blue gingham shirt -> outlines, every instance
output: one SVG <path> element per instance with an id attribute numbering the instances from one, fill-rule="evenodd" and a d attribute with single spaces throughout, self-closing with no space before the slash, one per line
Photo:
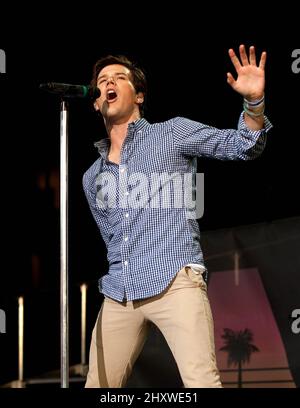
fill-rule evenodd
<path id="1" fill-rule="evenodd" d="M 238 129 L 219 129 L 181 117 L 177 117 L 165 122 L 150 124 L 143 118 L 129 124 L 127 134 L 122 146 L 119 165 L 111 162 L 107 159 L 110 142 L 108 137 L 96 143 L 100 156 L 83 176 L 83 187 L 92 213 L 107 247 L 107 256 L 109 263 L 109 270 L 99 281 L 99 289 L 104 295 L 119 301 L 147 298 L 161 293 L 168 285 L 181 268 L 189 263 L 204 265 L 200 241 L 200 233 L 197 220 L 186 217 L 186 208 L 155 208 L 145 205 L 139 208 L 125 204 L 120 205 L 120 189 L 124 192 L 121 199 L 129 200 L 132 185 L 124 185 L 124 173 L 128 178 L 135 173 L 142 174 L 150 179 L 152 173 L 183 174 L 189 173 L 196 174 L 196 157 L 212 157 L 223 160 L 247 160 L 256 158 L 263 151 L 266 141 L 266 133 L 272 126 L 266 117 L 264 129 L 252 132 L 246 125 L 242 113 L 239 120 Z M 101 176 L 105 174 L 108 185 L 107 175 L 111 175 L 111 184 L 108 188 L 115 188 L 116 194 L 112 199 L 114 206 L 102 193 L 103 186 Z"/>

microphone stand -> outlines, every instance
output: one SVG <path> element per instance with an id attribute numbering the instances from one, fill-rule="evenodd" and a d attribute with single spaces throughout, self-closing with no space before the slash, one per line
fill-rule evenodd
<path id="1" fill-rule="evenodd" d="M 68 103 L 62 98 L 75 97 L 86 98 L 88 97 L 94 99 L 100 97 L 100 90 L 96 87 L 88 86 L 57 83 L 50 83 L 40 84 L 39 89 L 62 96 L 60 112 L 60 329 L 61 367 L 61 388 L 69 388 L 69 320 L 68 277 L 68 186 Z"/>
<path id="2" fill-rule="evenodd" d="M 62 100 L 60 110 L 60 324 L 61 332 L 60 330 L 61 363 L 60 367 L 61 373 L 61 388 L 69 388 L 69 323 L 68 288 L 68 204 L 68 112 L 68 103 L 64 100 Z"/>

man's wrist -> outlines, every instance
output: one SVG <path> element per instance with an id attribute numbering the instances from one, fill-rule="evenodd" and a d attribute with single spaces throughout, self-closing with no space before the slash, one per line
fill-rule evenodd
<path id="1" fill-rule="evenodd" d="M 265 104 L 265 99 L 263 94 L 260 98 L 256 99 L 249 100 L 248 98 L 244 98 L 243 103 L 243 107 L 245 112 L 250 116 L 255 118 L 263 115 L 264 114 Z"/>
<path id="2" fill-rule="evenodd" d="M 262 100 L 264 100 L 265 96 L 265 94 L 263 93 L 255 95 L 250 95 L 244 96 L 244 100 L 248 101 L 250 103 L 256 103 Z"/>

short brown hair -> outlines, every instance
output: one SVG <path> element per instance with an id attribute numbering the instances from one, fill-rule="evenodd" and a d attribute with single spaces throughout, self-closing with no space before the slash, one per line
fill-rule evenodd
<path id="1" fill-rule="evenodd" d="M 142 92 L 144 97 L 144 101 L 143 104 L 139 105 L 140 113 L 142 117 L 144 115 L 144 111 L 147 89 L 147 83 L 145 74 L 141 68 L 137 66 L 137 64 L 129 60 L 126 56 L 122 55 L 110 55 L 103 57 L 97 61 L 94 65 L 93 70 L 93 74 L 91 82 L 91 86 L 97 87 L 97 82 L 98 76 L 101 70 L 105 67 L 109 65 L 113 65 L 115 64 L 122 65 L 129 69 L 131 74 L 131 79 L 136 92 L 137 93 Z"/>

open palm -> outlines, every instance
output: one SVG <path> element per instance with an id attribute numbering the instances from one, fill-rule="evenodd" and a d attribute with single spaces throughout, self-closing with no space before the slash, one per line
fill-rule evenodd
<path id="1" fill-rule="evenodd" d="M 227 81 L 235 91 L 241 94 L 241 95 L 249 100 L 256 100 L 261 98 L 264 94 L 265 82 L 265 74 L 266 52 L 262 52 L 259 64 L 257 66 L 254 46 L 251 46 L 249 52 L 249 57 L 248 59 L 244 44 L 239 46 L 240 60 L 236 55 L 233 49 L 229 49 L 229 55 L 237 73 L 237 77 L 236 81 L 231 73 L 227 73 Z"/>

